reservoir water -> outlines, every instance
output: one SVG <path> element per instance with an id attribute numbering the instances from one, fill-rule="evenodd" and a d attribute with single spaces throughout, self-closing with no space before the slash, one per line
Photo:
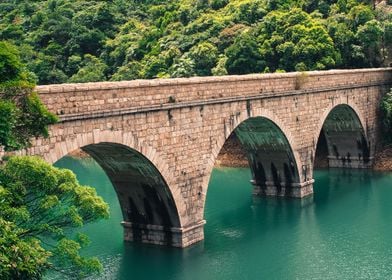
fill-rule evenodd
<path id="1" fill-rule="evenodd" d="M 56 163 L 56 166 L 72 169 L 82 184 L 94 186 L 99 194 L 109 203 L 111 210 L 111 218 L 84 227 L 83 231 L 89 235 L 92 242 L 83 254 L 98 256 L 104 266 L 103 275 L 91 279 L 158 279 L 162 280 L 257 279 L 392 279 L 392 173 L 380 173 L 356 170 L 320 170 L 315 172 L 314 195 L 304 200 L 281 198 L 255 198 L 252 194 L 252 187 L 249 182 L 250 174 L 249 169 L 227 168 L 214 169 L 207 195 L 205 217 L 205 241 L 184 250 L 173 248 L 128 243 L 124 243 L 122 238 L 123 230 L 120 224 L 122 216 L 116 195 L 109 180 L 99 166 L 92 159 L 77 159 L 66 157 Z"/>

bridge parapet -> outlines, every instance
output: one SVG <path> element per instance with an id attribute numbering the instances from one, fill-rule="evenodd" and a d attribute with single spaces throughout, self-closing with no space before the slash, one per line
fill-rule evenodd
<path id="1" fill-rule="evenodd" d="M 36 89 L 49 110 L 57 114 L 62 121 L 81 119 L 92 117 L 106 117 L 112 115 L 120 115 L 142 111 L 158 110 L 200 105 L 207 103 L 227 102 L 231 100 L 272 98 L 284 95 L 301 95 L 307 92 L 339 90 L 352 90 L 356 88 L 383 84 L 387 81 L 392 79 L 392 68 L 387 68 L 375 69 L 339 70 L 266 74 L 258 74 L 235 76 L 207 77 L 180 78 L 174 79 L 140 80 L 116 82 L 106 82 L 75 84 L 67 84 L 39 86 Z"/>

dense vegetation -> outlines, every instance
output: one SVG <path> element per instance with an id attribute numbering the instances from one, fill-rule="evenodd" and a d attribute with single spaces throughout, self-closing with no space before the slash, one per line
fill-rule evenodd
<path id="1" fill-rule="evenodd" d="M 381 119 L 382 120 L 381 127 L 383 142 L 384 146 L 386 144 L 392 144 L 392 90 L 391 88 L 390 92 L 385 95 L 382 99 L 380 103 Z"/>
<path id="2" fill-rule="evenodd" d="M 80 255 L 80 249 L 88 243 L 88 237 L 69 230 L 108 216 L 108 206 L 96 193 L 93 188 L 80 185 L 71 171 L 58 169 L 53 167 L 39 158 L 31 157 L 12 157 L 8 159 L 0 159 L 0 279 L 41 279 L 45 272 L 53 269 L 73 278 L 87 275 L 101 270 L 101 263 L 95 258 L 87 258 Z M 31 137 L 48 136 L 47 126 L 56 122 L 57 118 L 47 110 L 41 102 L 37 94 L 33 92 L 34 85 L 33 79 L 20 60 L 19 54 L 14 46 L 4 42 L 0 42 L 0 149 L 15 150 L 29 146 Z"/>
<path id="3" fill-rule="evenodd" d="M 40 84 L 145 78 L 232 74 L 341 68 L 377 67 L 389 59 L 392 41 L 392 15 L 373 8 L 371 1 L 361 0 L 188 0 L 175 1 L 143 0 L 122 0 L 100 1 L 85 0 L 73 1 L 68 0 L 29 1 L 2 0 L 0 4 L 0 40 L 8 40 L 18 45 L 29 70 L 35 73 Z"/>
<path id="4" fill-rule="evenodd" d="M 108 206 L 96 193 L 94 188 L 79 185 L 74 174 L 69 170 L 55 168 L 40 158 L 32 157 L 13 157 L 0 167 L 0 279 L 40 279 L 49 270 L 53 270 L 63 273 L 65 277 L 76 278 L 82 277 L 101 270 L 101 265 L 97 258 L 84 257 L 80 255 L 80 249 L 88 244 L 87 236 L 69 230 L 108 216 Z"/>
<path id="5" fill-rule="evenodd" d="M 32 75 L 28 72 L 20 61 L 19 54 L 15 47 L 5 42 L 0 42 L 0 147 L 3 146 L 7 150 L 14 150 L 26 147 L 29 143 L 31 137 L 41 135 L 48 136 L 47 126 L 56 122 L 57 117 L 49 112 L 40 101 L 38 95 L 33 91 L 34 85 Z"/>

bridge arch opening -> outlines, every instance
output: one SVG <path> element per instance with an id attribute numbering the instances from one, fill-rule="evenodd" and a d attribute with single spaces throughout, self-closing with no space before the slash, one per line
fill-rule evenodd
<path id="1" fill-rule="evenodd" d="M 341 104 L 332 108 L 324 120 L 318 136 L 317 143 L 315 149 L 314 167 L 347 168 L 369 168 L 371 164 L 370 149 L 370 144 L 367 139 L 363 124 L 361 119 L 355 110 L 350 106 L 346 104 Z"/>
<path id="2" fill-rule="evenodd" d="M 290 144 L 285 134 L 277 124 L 268 118 L 259 116 L 260 117 L 252 117 L 240 123 L 232 132 L 221 149 L 218 159 L 226 156 L 233 158 L 234 163 L 239 162 L 243 165 L 245 156 L 251 171 L 251 182 L 254 186 L 254 194 L 260 195 L 281 196 L 301 196 L 300 178 L 296 159 Z"/>
<path id="3" fill-rule="evenodd" d="M 124 236 L 124 240 L 181 247 L 181 240 L 176 234 L 176 229 L 180 228 L 180 221 L 175 201 L 167 184 L 160 172 L 149 159 L 139 152 L 125 145 L 107 142 L 86 145 L 80 148 L 95 160 L 99 164 L 106 174 L 111 182 L 117 195 L 123 216 Z"/>

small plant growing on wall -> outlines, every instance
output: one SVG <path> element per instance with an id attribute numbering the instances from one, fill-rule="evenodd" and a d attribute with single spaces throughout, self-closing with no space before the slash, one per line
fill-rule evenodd
<path id="1" fill-rule="evenodd" d="M 175 97 L 173 96 L 169 96 L 168 103 L 175 103 L 176 101 Z"/>
<path id="2" fill-rule="evenodd" d="M 305 72 L 301 72 L 296 76 L 295 81 L 295 90 L 298 90 L 302 88 L 305 83 L 308 76 L 309 75 Z"/>

